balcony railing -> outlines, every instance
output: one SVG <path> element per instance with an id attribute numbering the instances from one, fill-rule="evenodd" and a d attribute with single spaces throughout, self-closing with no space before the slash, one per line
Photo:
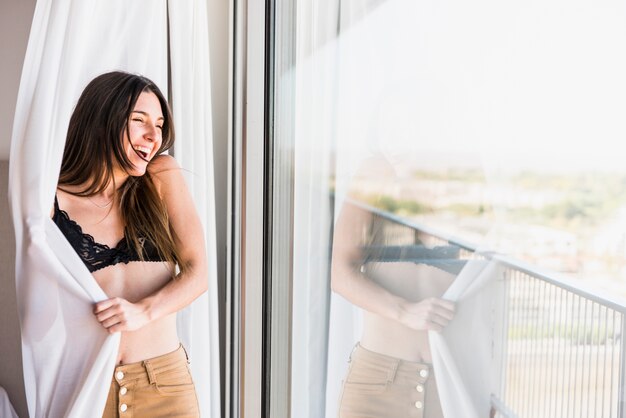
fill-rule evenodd
<path id="1" fill-rule="evenodd" d="M 382 235 L 387 237 L 388 257 L 428 263 L 455 272 L 461 271 L 463 260 L 482 258 L 498 261 L 504 269 L 505 297 L 504 306 L 502 384 L 499 396 L 492 395 L 492 404 L 500 417 L 626 418 L 624 399 L 626 388 L 626 348 L 624 340 L 626 333 L 626 305 L 624 301 L 584 289 L 570 279 L 548 272 L 502 254 L 478 252 L 475 245 L 358 202 L 349 202 L 371 213 L 378 225 L 383 225 Z"/>

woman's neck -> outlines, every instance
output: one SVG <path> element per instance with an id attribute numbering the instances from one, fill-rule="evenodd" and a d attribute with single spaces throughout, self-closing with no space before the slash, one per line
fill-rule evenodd
<path id="1" fill-rule="evenodd" d="M 106 201 L 110 201 L 115 198 L 118 189 L 122 186 L 129 176 L 123 172 L 114 172 L 111 180 L 102 191 L 89 196 L 97 200 Z M 77 185 L 59 184 L 59 188 L 69 193 L 78 195 L 83 193 L 94 183 L 90 182 Z"/>

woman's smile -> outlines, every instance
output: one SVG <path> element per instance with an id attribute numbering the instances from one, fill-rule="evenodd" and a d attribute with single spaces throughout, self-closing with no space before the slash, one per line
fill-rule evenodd
<path id="1" fill-rule="evenodd" d="M 125 140 L 127 157 L 134 164 L 134 170 L 128 173 L 133 176 L 139 176 L 144 175 L 148 164 L 157 153 L 162 143 L 162 132 L 164 120 L 160 102 L 155 94 L 150 92 L 143 92 L 139 96 L 128 122 L 128 128 Z"/>

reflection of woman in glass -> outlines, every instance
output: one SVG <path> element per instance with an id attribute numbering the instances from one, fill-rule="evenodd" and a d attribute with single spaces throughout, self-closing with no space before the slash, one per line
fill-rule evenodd
<path id="1" fill-rule="evenodd" d="M 114 71 L 97 77 L 84 90 L 71 117 L 52 217 L 103 290 L 110 298 L 94 305 L 94 317 L 108 333 L 121 332 L 121 339 L 116 366 L 112 373 L 109 394 L 103 417 L 115 417 L 130 414 L 135 417 L 199 417 L 197 400 L 186 353 L 179 341 L 176 328 L 176 312 L 189 304 L 207 289 L 207 263 L 201 225 L 178 165 L 174 159 L 161 153 L 173 146 L 174 134 L 171 114 L 165 99 L 155 84 L 144 77 Z"/>
<path id="2" fill-rule="evenodd" d="M 443 417 L 432 370 L 427 331 L 441 331 L 454 316 L 454 304 L 440 298 L 455 276 L 427 265 L 410 262 L 378 262 L 377 249 L 394 243 L 383 227 L 384 220 L 357 206 L 347 202 L 342 207 L 335 226 L 332 263 L 332 289 L 363 310 L 363 335 L 351 354 L 349 370 L 343 384 L 339 412 L 340 418 L 359 417 L 430 417 Z M 370 178 L 384 179 L 382 183 L 391 186 L 395 177 L 393 169 L 385 159 L 379 159 L 368 164 L 367 171 Z"/>

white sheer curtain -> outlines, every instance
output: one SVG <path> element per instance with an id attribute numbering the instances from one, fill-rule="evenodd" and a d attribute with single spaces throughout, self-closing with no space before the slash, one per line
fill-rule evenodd
<path id="1" fill-rule="evenodd" d="M 205 5 L 200 1 L 176 1 L 169 5 L 165 0 L 108 1 L 86 0 L 39 0 L 36 6 L 17 102 L 10 158 L 9 194 L 16 233 L 16 273 L 18 305 L 21 323 L 25 386 L 30 416 L 86 417 L 103 408 L 119 343 L 119 335 L 108 335 L 97 323 L 91 312 L 93 302 L 107 298 L 72 248 L 51 220 L 50 215 L 70 113 L 81 91 L 92 78 L 107 71 L 119 69 L 142 74 L 152 79 L 167 93 L 168 87 L 168 22 L 171 34 L 170 44 L 172 75 L 172 94 L 179 103 L 174 105 L 175 115 L 185 114 L 187 120 L 174 120 L 182 130 L 176 152 L 180 154 L 182 167 L 195 175 L 191 188 L 205 226 L 209 252 L 211 291 L 183 313 L 181 337 L 193 353 L 194 373 L 204 416 L 219 416 L 219 376 L 217 350 L 214 211 L 210 128 L 210 99 L 208 93 L 208 47 Z M 205 158 L 203 169 L 197 169 L 186 155 L 197 152 L 197 159 Z M 197 81 L 201 87 L 195 91 L 181 84 Z"/>
<path id="2" fill-rule="evenodd" d="M 322 4 L 313 0 L 298 3 L 296 50 L 296 65 L 286 77 L 289 81 L 293 78 L 295 89 L 295 157 L 294 218 L 293 278 L 293 312 L 294 324 L 292 338 L 292 382 L 301 382 L 292 386 L 291 393 L 292 417 L 321 417 L 324 413 L 325 398 L 326 368 L 321 366 L 326 364 L 328 339 L 327 334 L 330 287 L 328 282 L 332 213 L 331 197 L 329 192 L 332 164 L 329 159 L 334 133 L 332 116 L 336 95 L 332 86 L 336 86 L 337 74 L 335 47 L 337 22 L 339 17 L 338 9 L 331 6 L 334 2 Z M 314 27 L 309 24 L 310 20 L 324 23 L 324 27 Z"/>
<path id="3" fill-rule="evenodd" d="M 216 246 L 214 177 L 209 49 L 206 0 L 169 1 L 170 73 L 172 109 L 176 126 L 177 140 L 172 153 L 185 171 L 186 179 L 202 221 L 207 242 L 209 269 L 209 291 L 178 315 L 178 330 L 182 341 L 188 347 L 192 362 L 192 370 L 198 394 L 202 416 L 220 417 L 219 330 Z"/>
<path id="4" fill-rule="evenodd" d="M 18 418 L 18 417 L 12 405 L 4 388 L 0 387 L 0 415 L 4 418 Z"/>
<path id="5" fill-rule="evenodd" d="M 445 417 L 459 418 L 464 417 L 488 417 L 491 409 L 491 394 L 501 397 L 502 360 L 504 336 L 503 331 L 505 291 L 504 276 L 504 269 L 497 261 L 485 260 L 469 260 L 442 298 L 456 302 L 455 318 L 442 333 L 429 332 L 430 345 L 433 356 L 433 364 L 443 412 Z"/>

